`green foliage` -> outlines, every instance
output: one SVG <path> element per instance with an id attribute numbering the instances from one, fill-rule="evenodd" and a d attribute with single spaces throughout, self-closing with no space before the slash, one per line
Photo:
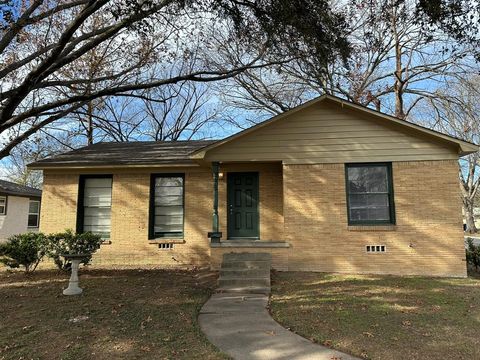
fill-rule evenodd
<path id="1" fill-rule="evenodd" d="M 86 255 L 81 264 L 87 265 L 90 261 L 94 252 L 98 250 L 103 240 L 100 235 L 94 234 L 90 232 L 76 234 L 71 230 L 66 230 L 65 232 L 48 235 L 47 248 L 47 255 L 54 260 L 54 262 L 59 269 L 64 270 L 69 270 L 71 267 L 71 261 L 66 259 L 61 255 L 68 254 L 84 254 Z"/>
<path id="2" fill-rule="evenodd" d="M 26 273 L 33 272 L 37 267 L 39 263 L 46 254 L 46 250 L 45 250 L 47 239 L 45 235 L 41 233 L 25 233 L 12 236 L 4 243 L 0 243 L 0 262 L 11 268 L 18 268 L 23 265 Z"/>
<path id="3" fill-rule="evenodd" d="M 71 260 L 65 260 L 62 255 L 69 254 L 86 254 L 82 264 L 87 265 L 91 260 L 93 253 L 98 250 L 102 242 L 101 236 L 89 232 L 85 233 L 77 234 L 70 230 L 66 230 L 65 232 L 46 235 L 42 233 L 25 233 L 12 236 L 4 243 L 0 243 L 0 262 L 11 268 L 18 268 L 23 266 L 26 272 L 33 272 L 37 267 L 41 260 L 46 256 L 52 258 L 57 267 L 62 270 L 69 270 L 71 267 Z"/>
<path id="4" fill-rule="evenodd" d="M 236 29 L 235 36 L 242 41 L 252 43 L 256 42 L 263 37 L 272 48 L 276 56 L 297 57 L 310 56 L 317 60 L 319 64 L 325 66 L 328 62 L 333 61 L 338 55 L 345 61 L 350 54 L 351 47 L 347 39 L 349 30 L 348 25 L 342 13 L 333 10 L 330 1 L 323 0 L 309 1 L 273 0 L 245 2 L 236 2 L 229 0 L 215 0 L 211 1 L 204 1 L 205 5 L 211 3 L 216 10 L 223 16 L 232 20 Z"/>
<path id="5" fill-rule="evenodd" d="M 480 55 L 478 48 L 480 40 L 478 36 L 480 29 L 480 7 L 478 1 L 466 0 L 419 0 L 416 4 L 416 20 L 424 26 L 424 31 L 433 31 L 439 29 L 462 43 L 473 45 L 474 53 L 478 60 Z M 403 2 L 406 0 L 400 0 Z"/>
<path id="6" fill-rule="evenodd" d="M 473 266 L 477 271 L 480 267 L 480 246 L 474 244 L 472 238 L 468 238 L 467 243 L 468 245 L 466 251 L 466 258 L 469 265 Z"/>

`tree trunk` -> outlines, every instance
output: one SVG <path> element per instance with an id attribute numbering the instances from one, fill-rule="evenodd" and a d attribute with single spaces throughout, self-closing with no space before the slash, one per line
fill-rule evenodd
<path id="1" fill-rule="evenodd" d="M 392 12 L 391 16 L 392 24 L 392 30 L 395 43 L 395 73 L 394 71 L 395 79 L 394 87 L 395 99 L 395 116 L 401 119 L 405 119 L 404 105 L 403 98 L 404 88 L 405 82 L 403 78 L 402 63 L 402 58 L 403 50 L 400 41 L 398 33 L 397 24 L 397 14 L 394 6 L 392 6 Z"/>
<path id="2" fill-rule="evenodd" d="M 88 104 L 88 106 L 87 113 L 88 111 L 87 117 L 88 115 L 87 122 L 87 143 L 88 145 L 92 145 L 93 143 L 93 118 L 92 120 L 93 114 L 93 106 L 91 100 Z"/>
<path id="3" fill-rule="evenodd" d="M 463 204 L 464 214 L 466 226 L 466 232 L 471 234 L 477 232 L 477 229 L 475 224 L 474 207 L 474 201 L 471 199 L 464 199 Z"/>

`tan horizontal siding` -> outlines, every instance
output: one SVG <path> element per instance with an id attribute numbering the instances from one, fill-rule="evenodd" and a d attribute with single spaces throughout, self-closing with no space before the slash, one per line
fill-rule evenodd
<path id="1" fill-rule="evenodd" d="M 459 158 L 455 155 L 451 155 L 448 157 L 442 155 L 434 154 L 424 154 L 420 156 L 419 154 L 411 155 L 403 155 L 400 154 L 396 155 L 381 155 L 357 156 L 359 157 L 351 156 L 345 156 L 341 157 L 341 161 L 346 162 L 389 162 L 408 161 L 429 160 L 433 161 L 444 160 L 456 160 Z M 330 157 L 319 158 L 319 157 L 312 158 L 306 159 L 296 159 L 292 160 L 288 159 L 284 159 L 283 162 L 285 164 L 312 164 L 331 163 L 335 163 L 334 159 Z"/>
<path id="2" fill-rule="evenodd" d="M 208 159 L 210 160 L 221 161 L 281 161 L 292 164 L 325 163 L 334 163 L 350 161 L 358 162 L 381 161 L 404 161 L 427 160 L 441 160 L 456 159 L 459 157 L 454 153 L 438 153 L 434 151 L 420 151 L 417 149 L 407 149 L 395 150 L 368 151 L 358 152 L 350 151 L 340 152 L 332 151 L 321 154 L 317 153 L 303 153 L 299 154 L 286 152 L 284 153 L 267 153 L 245 154 L 241 153 L 233 154 L 220 154 Z"/>
<path id="3" fill-rule="evenodd" d="M 365 150 L 359 149 L 352 149 L 342 152 L 348 152 L 348 154 L 343 154 L 342 158 L 365 156 L 397 156 L 420 155 L 437 155 L 438 153 L 433 149 L 424 149 L 410 148 L 404 147 L 406 148 L 398 149 L 378 149 L 374 151 L 366 149 Z M 318 151 L 312 151 L 308 150 L 302 151 L 286 151 L 281 158 L 278 157 L 278 153 L 271 150 L 259 154 L 254 152 L 249 153 L 247 152 L 241 154 L 242 159 L 252 158 L 262 158 L 258 156 L 271 156 L 273 160 L 280 159 L 278 160 L 293 159 L 306 159 L 319 157 L 322 158 L 331 158 L 332 150 Z M 226 159 L 230 155 L 237 156 L 236 152 L 230 152 L 223 154 Z M 398 152 L 401 150 L 401 153 Z"/>
<path id="4" fill-rule="evenodd" d="M 434 144 L 424 143 L 376 143 L 364 144 L 352 143 L 354 144 L 322 145 L 315 144 L 313 145 L 298 145 L 292 144 L 281 147 L 290 154 L 315 153 L 329 152 L 334 151 L 350 151 L 354 152 L 359 151 L 385 150 L 386 144 L 388 144 L 388 150 L 405 149 L 415 151 L 421 149 L 432 149 L 436 150 L 437 148 Z M 279 153 L 269 145 L 261 145 L 255 148 L 251 146 L 242 148 L 242 153 L 247 154 L 257 154 L 261 148 L 261 152 L 266 154 L 271 153 Z M 235 150 L 231 149 L 232 150 L 225 150 L 222 154 L 236 154 Z"/>
<path id="5" fill-rule="evenodd" d="M 298 139 L 293 143 L 287 140 L 274 140 L 270 139 L 262 140 L 262 142 L 245 140 L 242 143 L 237 145 L 237 148 L 244 148 L 248 149 L 255 145 L 259 148 L 275 146 L 279 146 L 284 147 L 293 146 L 297 147 L 302 145 L 315 146 L 335 145 L 362 144 L 375 144 L 379 143 L 396 144 L 401 144 L 410 143 L 415 144 L 412 139 L 406 136 L 398 136 L 389 138 L 365 136 L 366 137 L 344 138 L 334 138 L 330 139 L 326 138 L 322 139 L 321 145 L 316 144 L 312 144 L 311 139 Z M 428 144 L 418 139 L 417 143 Z"/>
<path id="6" fill-rule="evenodd" d="M 434 160 L 458 159 L 458 153 L 453 146 L 436 141 L 429 137 L 385 120 L 352 111 L 330 103 L 321 103 L 305 109 L 277 121 L 258 130 L 209 151 L 206 155 L 206 160 L 227 161 L 282 161 L 289 164 L 302 163 L 336 163 L 340 162 Z"/>

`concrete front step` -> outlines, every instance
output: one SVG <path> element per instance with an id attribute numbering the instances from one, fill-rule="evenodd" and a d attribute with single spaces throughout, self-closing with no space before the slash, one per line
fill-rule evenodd
<path id="1" fill-rule="evenodd" d="M 220 270 L 220 277 L 269 277 L 270 275 L 270 269 L 266 267 L 262 269 L 248 268 L 225 268 Z"/>
<path id="2" fill-rule="evenodd" d="M 269 270 L 269 272 L 271 267 L 271 263 L 270 261 L 258 260 L 247 260 L 229 261 L 227 262 L 224 260 L 221 266 L 221 269 L 255 269 L 262 270 L 260 269 Z"/>
<path id="3" fill-rule="evenodd" d="M 267 253 L 247 253 L 228 253 L 223 255 L 223 261 L 221 266 L 220 275 L 218 282 L 219 286 L 219 291 L 224 292 L 235 292 L 270 294 L 270 280 L 271 258 L 271 254 Z"/>
<path id="4" fill-rule="evenodd" d="M 235 261 L 267 261 L 271 262 L 271 254 L 269 253 L 249 253 L 243 252 L 245 253 L 227 253 L 223 255 L 223 260 L 224 262 Z"/>

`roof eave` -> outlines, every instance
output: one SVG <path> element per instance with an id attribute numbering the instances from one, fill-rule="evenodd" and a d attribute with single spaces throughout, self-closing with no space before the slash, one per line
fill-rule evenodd
<path id="1" fill-rule="evenodd" d="M 76 169 L 95 169 L 118 168 L 143 168 L 174 167 L 195 167 L 199 166 L 198 164 L 193 162 L 191 163 L 171 162 L 173 163 L 164 163 L 142 164 L 108 164 L 86 165 L 77 165 L 55 164 L 40 164 L 36 163 L 28 164 L 27 168 L 31 170 L 53 170 L 57 169 L 61 170 Z"/>
<path id="2" fill-rule="evenodd" d="M 480 149 L 480 147 L 476 145 L 472 144 L 463 144 L 459 145 L 459 156 L 461 157 L 465 156 L 478 152 Z"/>
<path id="3" fill-rule="evenodd" d="M 3 194 L 11 196 L 24 197 L 32 198 L 32 197 L 36 198 L 40 198 L 42 193 L 41 192 L 41 190 L 39 190 L 40 193 L 32 193 L 20 192 L 2 189 L 0 189 L 0 193 Z"/>

